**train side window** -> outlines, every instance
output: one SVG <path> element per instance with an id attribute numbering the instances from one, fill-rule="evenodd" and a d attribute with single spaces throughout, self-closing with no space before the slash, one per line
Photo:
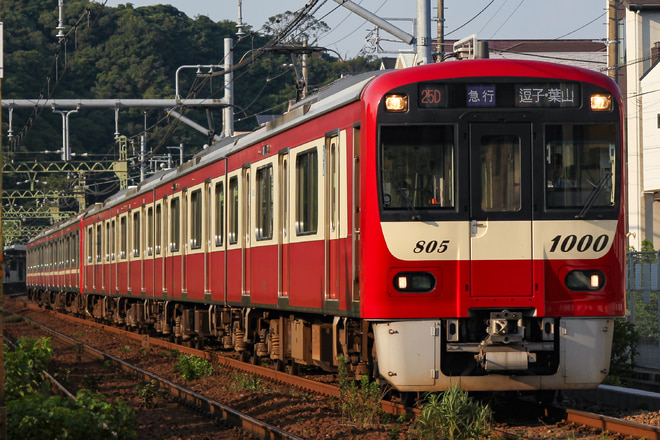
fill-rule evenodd
<path id="1" fill-rule="evenodd" d="M 216 247 L 223 246 L 224 222 L 224 202 L 224 186 L 223 182 L 218 182 L 215 186 L 215 243 Z"/>
<path id="2" fill-rule="evenodd" d="M 141 214 L 139 210 L 133 214 L 133 226 L 132 230 L 133 234 L 133 251 L 132 253 L 133 257 L 140 257 L 141 239 Z"/>
<path id="3" fill-rule="evenodd" d="M 170 206 L 170 252 L 176 252 L 179 250 L 180 234 L 180 199 L 178 197 L 171 199 Z"/>
<path id="4" fill-rule="evenodd" d="M 296 227 L 298 235 L 305 235 L 317 233 L 318 219 L 318 154 L 316 148 L 299 154 L 296 159 Z"/>
<path id="5" fill-rule="evenodd" d="M 202 244 L 202 198 L 201 189 L 197 189 L 192 192 L 190 198 L 191 222 L 190 229 L 191 227 L 190 236 L 190 245 L 191 249 L 200 249 Z"/>
<path id="6" fill-rule="evenodd" d="M 147 246 L 146 250 L 147 256 L 153 256 L 154 227 L 154 218 L 153 207 L 149 207 L 147 210 L 147 221 L 146 228 L 147 230 L 146 234 Z"/>
<path id="7" fill-rule="evenodd" d="M 273 238 L 273 170 L 272 163 L 257 170 L 257 194 L 257 205 L 256 234 L 257 240 L 267 240 Z"/>
<path id="8" fill-rule="evenodd" d="M 110 254 L 111 260 L 115 261 L 116 243 L 116 220 L 112 219 L 111 223 L 111 227 L 110 246 Z"/>
<path id="9" fill-rule="evenodd" d="M 128 216 L 124 215 L 120 217 L 120 233 L 119 254 L 120 252 L 119 259 L 126 259 L 127 255 L 128 233 L 127 227 L 128 227 L 127 221 L 127 217 Z"/>
<path id="10" fill-rule="evenodd" d="M 155 230 L 155 251 L 156 255 L 161 255 L 162 233 L 162 204 L 158 203 L 156 207 Z"/>
<path id="11" fill-rule="evenodd" d="M 80 238 L 79 231 L 76 231 L 74 237 L 74 244 L 72 252 L 72 255 L 73 267 L 78 267 L 78 255 L 80 244 Z"/>
<path id="12" fill-rule="evenodd" d="M 89 225 L 88 229 L 87 238 L 87 260 L 90 264 L 93 260 L 93 227 Z"/>
<path id="13" fill-rule="evenodd" d="M 228 238 L 229 244 L 238 244 L 238 213 L 239 201 L 238 178 L 235 176 L 229 179 L 229 193 L 230 201 L 228 207 Z"/>
<path id="14" fill-rule="evenodd" d="M 101 262 L 102 246 L 102 225 L 100 222 L 96 227 L 96 243 L 95 247 L 96 253 L 96 262 Z"/>
<path id="15" fill-rule="evenodd" d="M 105 248 L 106 250 L 105 257 L 105 261 L 108 262 L 110 261 L 111 243 L 111 228 L 110 230 L 111 222 L 106 220 L 105 225 L 105 238 L 106 244 Z"/>

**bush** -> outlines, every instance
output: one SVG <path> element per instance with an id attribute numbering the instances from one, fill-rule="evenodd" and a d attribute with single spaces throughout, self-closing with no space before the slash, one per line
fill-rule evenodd
<path id="1" fill-rule="evenodd" d="M 616 319 L 614 322 L 614 330 L 612 350 L 609 375 L 615 377 L 630 377 L 635 364 L 635 359 L 638 354 L 637 348 L 640 337 L 639 333 L 634 323 L 630 323 L 625 319 Z"/>
<path id="2" fill-rule="evenodd" d="M 473 439 L 483 438 L 489 435 L 491 419 L 492 417 L 490 407 L 470 398 L 466 391 L 461 390 L 459 386 L 455 386 L 441 394 L 430 394 L 426 397 L 421 414 L 417 416 L 413 426 L 414 434 L 420 439 L 436 439 L 440 438 L 452 440 Z"/>
<path id="3" fill-rule="evenodd" d="M 17 399 L 40 391 L 45 383 L 43 372 L 47 367 L 53 354 L 53 350 L 50 344 L 50 338 L 42 338 L 37 340 L 29 338 L 23 338 L 19 340 L 16 348 L 11 351 L 7 345 L 4 345 L 4 364 L 6 381 L 5 386 L 6 401 Z"/>
<path id="4" fill-rule="evenodd" d="M 343 416 L 347 417 L 349 421 L 359 427 L 366 427 L 374 425 L 382 414 L 380 389 L 377 383 L 371 382 L 368 376 L 362 376 L 358 386 L 356 381 L 349 377 L 346 364 L 343 356 L 340 356 L 338 369 L 339 377 L 340 399 L 340 405 Z"/>
<path id="5" fill-rule="evenodd" d="M 82 390 L 77 395 L 77 400 L 73 401 L 55 396 L 46 397 L 37 393 L 32 394 L 25 397 L 7 402 L 8 438 L 23 439 L 27 440 L 58 439 L 68 438 L 73 439 L 137 439 L 135 415 L 133 409 L 123 402 L 118 400 L 115 404 L 109 402 L 101 395 L 95 395 L 86 390 Z"/>
<path id="6" fill-rule="evenodd" d="M 179 373 L 187 381 L 196 380 L 213 373 L 213 368 L 208 361 L 189 354 L 184 354 L 179 356 L 174 368 L 174 372 Z"/>
<path id="7" fill-rule="evenodd" d="M 45 379 L 43 372 L 47 367 L 53 353 L 49 337 L 36 340 L 26 338 L 20 340 L 16 349 L 10 350 L 4 345 L 5 367 L 5 380 L 8 438 L 25 439 L 100 439 L 137 439 L 135 415 L 133 409 L 121 401 L 111 404 L 101 395 L 96 395 L 86 390 L 79 391 L 76 401 L 49 395 L 50 385 Z"/>

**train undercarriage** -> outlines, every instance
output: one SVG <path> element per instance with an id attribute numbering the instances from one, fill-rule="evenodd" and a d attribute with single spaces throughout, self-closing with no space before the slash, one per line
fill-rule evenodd
<path id="1" fill-rule="evenodd" d="M 367 321 L 340 317 L 326 317 L 332 321 L 323 321 L 320 316 L 284 313 L 274 310 L 229 307 L 220 305 L 208 305 L 153 299 L 144 299 L 40 290 L 30 290 L 28 297 L 41 306 L 73 315 L 127 328 L 140 333 L 154 333 L 191 347 L 201 348 L 207 344 L 238 353 L 240 359 L 254 363 L 271 362 L 275 368 L 295 372 L 302 367 L 317 367 L 330 372 L 336 372 L 341 355 L 346 361 L 350 371 L 356 379 L 373 371 L 370 352 L 373 348 L 373 337 Z"/>
<path id="2" fill-rule="evenodd" d="M 475 310 L 468 318 L 371 322 L 363 319 L 285 312 L 274 310 L 151 299 L 144 299 L 31 289 L 29 297 L 43 307 L 124 327 L 142 333 L 154 333 L 191 347 L 201 348 L 206 344 L 237 353 L 241 360 L 257 364 L 270 363 L 274 368 L 295 373 L 303 367 L 316 367 L 329 372 L 337 372 L 341 357 L 345 360 L 348 373 L 357 380 L 366 375 L 374 377 L 382 386 L 402 393 L 443 391 L 458 383 L 463 389 L 477 391 L 528 391 L 595 387 L 604 379 L 608 371 L 613 322 L 607 317 L 536 318 L 531 310 Z"/>

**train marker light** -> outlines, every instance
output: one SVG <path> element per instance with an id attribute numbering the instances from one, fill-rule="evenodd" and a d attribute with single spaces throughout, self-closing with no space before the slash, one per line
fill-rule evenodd
<path id="1" fill-rule="evenodd" d="M 596 291 L 600 290 L 604 287 L 606 279 L 605 274 L 599 270 L 573 270 L 568 273 L 565 278 L 565 283 L 567 288 L 573 291 Z"/>
<path id="2" fill-rule="evenodd" d="M 396 291 L 403 293 L 428 293 L 434 290 L 437 282 L 435 276 L 428 272 L 422 271 L 420 272 L 414 271 L 408 272 L 401 272 L 395 275 L 393 281 L 393 285 Z"/>
<path id="3" fill-rule="evenodd" d="M 406 95 L 394 94 L 386 95 L 385 100 L 385 107 L 387 112 L 408 112 L 408 98 Z"/>
<path id="4" fill-rule="evenodd" d="M 609 94 L 595 94 L 590 96 L 591 108 L 592 111 L 610 111 L 612 108 L 612 96 Z"/>

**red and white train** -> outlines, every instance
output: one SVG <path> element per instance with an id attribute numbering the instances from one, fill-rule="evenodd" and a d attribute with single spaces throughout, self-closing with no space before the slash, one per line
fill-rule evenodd
<path id="1" fill-rule="evenodd" d="M 439 391 L 457 383 L 465 390 L 547 390 L 596 387 L 608 373 L 615 317 L 624 315 L 625 181 L 621 94 L 612 79 L 595 72 L 548 63 L 504 60 L 476 60 L 439 63 L 396 71 L 381 71 L 347 78 L 296 104 L 290 112 L 251 133 L 215 144 L 176 169 L 166 170 L 32 239 L 28 247 L 28 294 L 51 307 L 169 335 L 192 342 L 214 340 L 253 359 L 271 358 L 278 366 L 314 365 L 334 371 L 342 354 L 356 374 L 373 374 L 402 392 Z"/>

